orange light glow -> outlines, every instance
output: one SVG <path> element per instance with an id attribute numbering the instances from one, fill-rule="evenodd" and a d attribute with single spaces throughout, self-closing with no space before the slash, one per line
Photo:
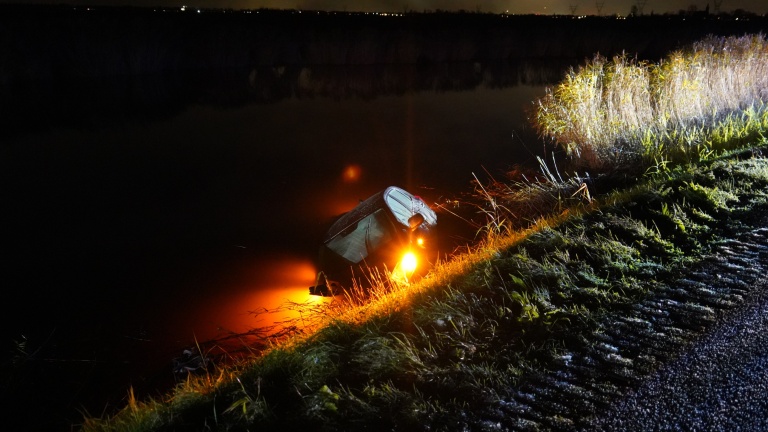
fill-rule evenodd
<path id="1" fill-rule="evenodd" d="M 215 300 L 208 298 L 188 307 L 185 311 L 186 316 L 195 316 L 195 326 L 190 326 L 188 319 L 178 319 L 190 333 L 194 331 L 197 336 L 204 340 L 214 339 L 224 334 L 242 333 L 257 328 L 269 328 L 276 325 L 275 330 L 287 325 L 294 325 L 301 327 L 308 324 L 304 319 L 299 307 L 286 307 L 290 305 L 306 305 L 331 301 L 327 299 L 309 295 L 309 286 L 315 282 L 316 270 L 311 262 L 290 257 L 259 258 L 252 265 L 240 269 L 235 282 L 221 285 Z"/>
<path id="2" fill-rule="evenodd" d="M 355 182 L 359 180 L 362 172 L 361 166 L 355 164 L 351 164 L 346 167 L 343 172 L 343 181 L 350 183 Z"/>
<path id="3" fill-rule="evenodd" d="M 416 256 L 413 252 L 409 251 L 404 254 L 402 259 L 396 264 L 394 269 L 390 275 L 390 279 L 394 282 L 407 285 L 417 266 L 417 260 Z"/>
<path id="4" fill-rule="evenodd" d="M 424 245 L 425 243 L 423 238 L 419 237 L 418 239 L 417 237 L 416 244 L 420 247 L 424 247 Z"/>
<path id="5" fill-rule="evenodd" d="M 417 266 L 417 260 L 415 255 L 411 252 L 407 252 L 403 257 L 401 261 L 401 266 L 403 271 L 407 274 L 412 274 L 415 270 Z"/>

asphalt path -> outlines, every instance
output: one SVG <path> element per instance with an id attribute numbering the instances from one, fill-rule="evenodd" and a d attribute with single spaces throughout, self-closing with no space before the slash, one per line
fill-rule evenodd
<path id="1" fill-rule="evenodd" d="M 768 431 L 768 277 L 763 277 L 753 288 L 742 304 L 720 317 L 713 327 L 681 352 L 679 356 L 645 379 L 638 387 L 592 421 L 590 430 L 611 431 Z"/>

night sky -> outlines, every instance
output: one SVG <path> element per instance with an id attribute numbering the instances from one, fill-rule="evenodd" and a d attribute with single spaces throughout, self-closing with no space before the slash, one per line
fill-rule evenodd
<path id="1" fill-rule="evenodd" d="M 576 0 L 63 0 L 27 0 L 23 3 L 62 3 L 100 5 L 164 6 L 169 7 L 186 5 L 190 7 L 247 9 L 259 8 L 354 11 L 374 11 L 397 12 L 407 9 L 417 11 L 441 9 L 450 11 L 465 10 L 499 13 L 506 12 L 517 14 L 570 14 L 574 6 L 577 14 L 597 15 L 598 10 L 597 4 L 602 4 L 601 15 L 615 14 L 626 15 L 633 5 L 644 3 L 643 10 L 644 14 L 657 13 L 673 13 L 693 6 L 703 11 L 709 3 L 710 11 L 714 12 L 716 0 L 603 0 L 592 1 Z M 721 0 L 720 11 L 725 12 L 741 9 L 760 14 L 768 14 L 768 0 Z M 0 0 L 0 3 L 18 3 L 20 0 Z"/>

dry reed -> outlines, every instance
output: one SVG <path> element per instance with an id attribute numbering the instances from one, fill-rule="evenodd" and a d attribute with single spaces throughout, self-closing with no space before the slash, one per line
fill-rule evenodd
<path id="1" fill-rule="evenodd" d="M 765 118 L 765 102 L 768 97 L 768 44 L 762 34 L 737 37 L 708 37 L 686 49 L 675 52 L 656 64 L 637 60 L 625 55 L 616 56 L 611 61 L 599 55 L 577 70 L 571 70 L 560 84 L 547 90 L 547 94 L 536 102 L 535 124 L 540 134 L 551 139 L 571 156 L 576 168 L 601 172 L 639 164 L 646 166 L 665 160 L 697 160 L 721 144 L 713 141 L 713 133 L 722 127 L 743 129 L 751 125 L 747 122 L 740 122 L 735 113 L 752 109 Z"/>

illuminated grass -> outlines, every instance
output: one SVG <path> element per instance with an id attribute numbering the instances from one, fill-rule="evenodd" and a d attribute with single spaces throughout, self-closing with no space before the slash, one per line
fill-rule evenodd
<path id="1" fill-rule="evenodd" d="M 576 168 L 599 172 L 624 168 L 632 164 L 641 164 L 646 167 L 673 161 L 695 161 L 726 149 L 743 147 L 748 141 L 761 137 L 768 126 L 768 113 L 764 102 L 768 99 L 768 44 L 762 35 L 747 35 L 740 37 L 709 37 L 684 50 L 672 53 L 657 64 L 638 61 L 624 54 L 609 60 L 599 55 L 577 70 L 571 70 L 560 84 L 549 90 L 545 97 L 537 101 L 535 123 L 541 135 L 551 139 L 571 155 Z"/>
<path id="2" fill-rule="evenodd" d="M 125 408 L 111 417 L 85 420 L 83 431 L 238 430 L 481 430 L 496 427 L 535 430 L 570 430 L 581 420 L 610 404 L 615 395 L 673 355 L 669 348 L 682 344 L 713 319 L 717 309 L 737 306 L 739 295 L 708 293 L 709 304 L 681 301 L 674 315 L 683 317 L 682 329 L 669 325 L 665 334 L 654 333 L 641 318 L 626 319 L 629 311 L 656 311 L 655 294 L 672 289 L 664 284 L 698 263 L 717 242 L 739 231 L 768 207 L 768 160 L 762 157 L 766 143 L 760 134 L 766 129 L 765 110 L 756 99 L 745 105 L 726 99 L 719 111 L 703 99 L 697 108 L 686 105 L 687 98 L 707 96 L 686 68 L 698 63 L 708 70 L 730 71 L 713 47 L 728 54 L 728 62 L 760 65 L 765 44 L 760 37 L 709 39 L 693 50 L 694 57 L 674 53 L 666 64 L 655 67 L 622 59 L 615 66 L 593 63 L 564 81 L 567 85 L 548 97 L 567 95 L 582 111 L 566 112 L 553 123 L 569 137 L 557 142 L 580 157 L 581 167 L 603 167 L 640 160 L 645 176 L 596 193 L 593 179 L 586 175 L 565 177 L 542 162 L 539 177 L 484 186 L 477 182 L 478 210 L 489 220 L 480 242 L 460 254 L 440 260 L 422 280 L 409 284 L 392 282 L 387 271 L 373 271 L 341 298 L 322 304 L 288 305 L 303 312 L 300 321 L 283 324 L 296 329 L 276 337 L 267 349 L 182 382 L 168 397 L 141 402 L 130 394 Z M 576 354 L 586 358 L 587 379 L 571 382 L 559 381 L 536 387 L 547 373 L 567 365 Z M 606 330 L 619 325 L 643 335 L 635 351 L 622 352 L 604 341 Z M 658 101 L 659 89 L 678 98 L 678 104 Z M 628 90 L 603 91 L 606 81 Z M 582 113 L 591 124 L 576 124 Z M 547 107 L 561 109 L 562 98 Z M 639 84 L 659 80 L 656 87 Z M 737 92 L 728 86 L 717 91 Z"/>
<path id="3" fill-rule="evenodd" d="M 627 189 L 593 198 L 592 205 L 544 220 L 525 230 L 489 235 L 480 245 L 438 264 L 427 277 L 411 285 L 389 285 L 381 275 L 372 292 L 353 294 L 320 313 L 326 322 L 315 331 L 292 336 L 252 359 L 224 366 L 180 384 L 166 399 L 141 402 L 130 396 L 126 408 L 110 418 L 87 420 L 84 431 L 205 430 L 209 428 L 224 430 L 306 428 L 331 431 L 358 428 L 423 430 L 462 425 L 471 429 L 494 416 L 489 407 L 507 406 L 511 398 L 521 398 L 532 379 L 581 349 L 594 350 L 624 378 L 603 384 L 612 390 L 655 367 L 643 356 L 601 354 L 606 348 L 589 338 L 606 321 L 652 296 L 664 283 L 705 255 L 712 244 L 768 205 L 768 162 L 757 149 L 713 161 L 701 167 L 682 166 Z M 581 407 L 569 417 L 537 418 L 507 414 L 503 424 L 529 424 L 548 429 L 567 429 L 579 418 L 610 402 L 610 397 L 575 397 L 557 402 L 541 400 L 550 411 L 569 404 Z M 705 322 L 715 306 L 689 306 L 688 310 L 705 312 L 697 322 Z M 739 301 L 729 298 L 711 304 L 732 307 Z M 683 335 L 669 335 L 665 340 L 683 342 Z M 566 386 L 568 394 L 584 391 Z"/>

